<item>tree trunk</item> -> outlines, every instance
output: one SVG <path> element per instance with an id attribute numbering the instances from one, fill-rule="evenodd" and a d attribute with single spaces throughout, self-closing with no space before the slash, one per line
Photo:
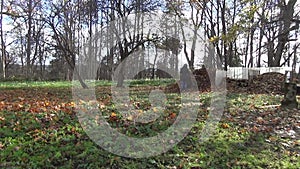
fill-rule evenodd
<path id="1" fill-rule="evenodd" d="M 76 68 L 75 66 L 73 70 L 76 76 L 77 76 L 79 81 L 81 85 L 84 89 L 88 89 L 88 87 L 83 80 L 80 75 L 77 69 Z"/>
<path id="2" fill-rule="evenodd" d="M 258 56 L 257 63 L 257 67 L 261 67 L 261 61 L 262 49 L 263 35 L 262 29 L 260 29 L 259 41 L 258 44 L 259 42 L 258 46 L 259 44 L 258 49 Z"/>
<path id="3" fill-rule="evenodd" d="M 32 31 L 31 33 L 32 29 L 32 10 L 33 6 L 32 8 L 33 3 L 32 0 L 29 0 L 28 3 L 28 25 L 27 38 L 26 55 L 26 78 L 29 78 L 31 70 L 31 41 Z"/>
<path id="4" fill-rule="evenodd" d="M 297 0 L 289 0 L 287 5 L 282 5 L 280 6 L 280 10 L 281 20 L 278 37 L 277 39 L 278 43 L 275 47 L 274 42 L 275 41 L 272 41 L 269 47 L 270 53 L 268 53 L 269 63 L 270 61 L 269 66 L 271 67 L 275 67 L 280 66 L 280 63 L 284 49 L 289 40 L 289 35 L 291 31 L 297 29 L 297 27 L 292 27 L 291 29 L 292 20 L 294 16 L 294 10 Z"/>
<path id="5" fill-rule="evenodd" d="M 290 108 L 298 108 L 298 103 L 296 98 L 297 92 L 297 84 L 292 82 L 290 83 L 285 83 L 284 86 L 284 94 L 285 92 L 284 98 L 281 103 L 282 108 L 283 107 Z"/>
<path id="6" fill-rule="evenodd" d="M 1 40 L 1 49 L 2 65 L 3 76 L 4 80 L 6 77 L 6 58 L 5 53 L 6 55 L 5 48 L 3 33 L 3 12 L 2 14 L 3 10 L 4 0 L 1 0 L 1 9 L 0 22 Z"/>
<path id="7" fill-rule="evenodd" d="M 226 10 L 226 2 L 227 1 L 223 0 L 223 4 L 221 8 L 221 14 L 222 30 L 222 34 L 225 35 L 226 35 L 227 31 L 226 24 L 225 16 L 226 12 L 225 14 Z M 223 44 L 224 56 L 224 70 L 227 71 L 228 63 L 228 56 L 229 58 L 228 54 L 226 40 L 223 40 Z"/>
<path id="8" fill-rule="evenodd" d="M 253 48 L 254 44 L 254 37 L 255 31 L 254 27 L 251 26 L 250 37 L 250 59 L 248 65 L 248 67 L 253 67 L 254 55 L 253 56 L 254 50 L 254 46 Z M 251 22 L 254 23 L 254 18 L 253 19 L 252 17 Z"/>
<path id="9" fill-rule="evenodd" d="M 121 66 L 119 73 L 118 71 L 117 87 L 123 87 L 125 77 L 124 76 L 124 63 L 121 63 L 120 67 Z"/>

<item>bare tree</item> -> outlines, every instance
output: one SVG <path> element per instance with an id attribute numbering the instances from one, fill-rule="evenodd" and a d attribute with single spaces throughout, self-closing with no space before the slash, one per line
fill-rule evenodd
<path id="1" fill-rule="evenodd" d="M 4 0 L 1 0 L 1 9 L 0 20 L 0 24 L 1 28 L 0 26 L 1 40 L 1 53 L 2 69 L 3 77 L 5 80 L 6 76 L 6 52 L 5 48 L 6 49 L 4 41 L 3 28 L 3 12 L 4 4 Z"/>
<path id="2" fill-rule="evenodd" d="M 118 64 L 138 49 L 142 49 L 146 42 L 150 40 L 143 31 L 143 26 L 144 22 L 143 19 L 143 15 L 137 14 L 134 21 L 133 26 L 128 24 L 127 23 L 128 16 L 132 13 L 149 12 L 157 7 L 158 3 L 157 5 L 154 1 L 145 0 L 147 1 L 132 0 L 128 1 L 120 0 L 114 0 L 107 3 L 103 3 L 102 9 L 107 19 L 107 23 L 109 23 L 111 30 L 107 30 L 107 35 L 110 39 L 110 44 L 108 44 L 107 52 L 108 64 L 112 64 L 116 59 Z M 120 71 L 120 74 L 118 79 L 117 86 L 119 87 L 123 86 L 124 79 L 125 79 L 123 72 L 124 71 Z M 117 20 L 117 18 L 119 22 L 113 22 Z M 129 30 L 133 30 L 133 32 L 129 32 Z M 116 54 L 116 58 L 112 58 L 115 56 Z"/>
<path id="3" fill-rule="evenodd" d="M 76 11 L 76 4 L 69 1 L 70 2 L 62 2 L 61 4 L 55 5 L 57 4 L 52 4 L 53 11 L 52 12 L 45 20 L 50 27 L 53 33 L 53 37 L 56 43 L 55 48 L 63 54 L 63 57 L 67 63 L 69 67 L 67 75 L 67 79 L 71 80 L 73 76 L 73 74 L 76 75 L 80 83 L 83 88 L 88 88 L 88 87 L 83 80 L 80 75 L 75 65 L 76 61 L 76 56 L 78 55 L 78 51 L 75 43 L 76 41 L 76 27 L 75 22 L 77 18 L 78 20 L 78 11 Z"/>
<path id="4" fill-rule="evenodd" d="M 299 22 L 294 22 L 296 24 L 292 25 L 294 20 L 295 18 L 295 7 L 297 0 L 289 0 L 286 4 L 286 0 L 279 0 L 278 3 L 273 3 L 269 2 L 269 13 L 271 13 L 271 18 L 269 21 L 266 16 L 260 15 L 261 21 L 265 28 L 267 28 L 263 32 L 264 35 L 267 39 L 267 44 L 268 66 L 273 67 L 280 66 L 281 64 L 282 56 L 286 47 L 287 43 L 292 39 L 289 38 L 292 31 L 299 29 Z"/>

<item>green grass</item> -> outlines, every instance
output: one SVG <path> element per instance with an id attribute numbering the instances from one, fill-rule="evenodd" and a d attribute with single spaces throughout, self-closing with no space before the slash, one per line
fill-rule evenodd
<path id="1" fill-rule="evenodd" d="M 1 82 L 0 85 L 0 89 L 8 89 L 25 88 L 31 88 L 35 87 L 44 88 L 62 88 L 71 87 L 72 85 L 72 83 L 68 81 L 25 81 L 17 82 L 11 81 L 7 81 L 5 82 Z"/>
<path id="2" fill-rule="evenodd" d="M 72 87 L 72 82 L 68 81 L 4 81 L 0 82 L 0 89 L 7 89 L 26 88 L 37 88 L 35 87 L 42 88 L 68 88 Z M 162 86 L 170 84 L 175 82 L 175 80 L 173 79 L 156 79 L 152 80 L 150 79 L 147 79 L 143 80 L 126 80 L 125 83 L 126 84 L 132 87 L 133 86 Z M 111 81 L 101 80 L 100 81 L 92 82 L 97 86 L 109 86 L 113 84 Z M 80 83 L 75 81 L 75 83 L 79 84 Z"/>
<path id="3" fill-rule="evenodd" d="M 125 82 L 130 84 L 128 85 L 130 86 L 163 86 L 171 84 L 175 82 L 175 79 L 145 79 L 141 80 L 130 80 Z"/>
<path id="4" fill-rule="evenodd" d="M 189 135 L 176 146 L 165 154 L 155 157 L 143 159 L 131 159 L 119 157 L 103 150 L 89 139 L 83 131 L 75 117 L 63 113 L 63 112 L 56 114 L 57 118 L 51 122 L 43 123 L 36 121 L 46 118 L 46 114 L 29 114 L 25 112 L 10 113 L 6 112 L 1 112 L 1 117 L 6 117 L 7 127 L 1 127 L 0 133 L 1 133 L 0 141 L 3 146 L 0 156 L 1 167 L 8 168 L 75 168 L 105 168 L 109 167 L 116 168 L 165 168 L 174 166 L 186 168 L 196 167 L 205 168 L 299 168 L 300 164 L 296 156 L 290 156 L 279 151 L 274 147 L 265 142 L 266 136 L 261 134 L 255 135 L 248 133 L 239 134 L 239 128 L 234 127 L 227 129 L 218 128 L 216 133 L 206 142 L 198 142 L 198 137 L 200 133 L 203 123 L 197 123 Z M 18 120 L 18 126 L 13 125 Z"/>
<path id="5" fill-rule="evenodd" d="M 199 114 L 198 119 L 191 131 L 182 141 L 173 148 L 165 153 L 154 157 L 138 159 L 133 159 L 117 156 L 106 151 L 94 143 L 86 134 L 82 128 L 75 114 L 60 111 L 48 113 L 43 112 L 35 113 L 31 113 L 23 111 L 14 111 L 0 110 L 0 168 L 129 168 L 195 168 L 213 168 L 217 169 L 226 168 L 284 168 L 289 169 L 300 168 L 299 156 L 293 151 L 288 150 L 281 146 L 280 142 L 265 142 L 269 137 L 275 134 L 271 132 L 269 133 L 261 132 L 257 133 L 247 130 L 236 121 L 230 121 L 224 117 L 220 121 L 214 134 L 206 142 L 199 142 L 199 137 L 204 126 L 210 99 L 210 94 L 205 93 L 200 96 L 203 104 L 199 109 Z M 280 104 L 282 96 L 260 95 L 236 94 L 228 94 L 226 112 L 233 114 L 237 114 L 241 112 L 246 112 L 257 113 L 253 107 L 258 107 L 264 105 Z M 120 131 L 130 136 L 146 137 L 154 135 L 158 132 L 162 132 L 171 124 L 164 116 L 158 120 L 166 123 L 154 123 L 150 124 L 160 129 L 153 131 L 148 125 L 136 125 L 134 130 L 132 130 L 133 124 L 125 126 L 124 121 L 109 121 L 110 124 Z M 2 90 L 18 88 L 38 87 L 45 88 L 54 93 L 65 93 L 64 88 L 72 87 L 69 82 L 32 82 L 21 84 L 10 82 L 5 82 L 0 84 Z M 131 98 L 133 103 L 139 102 L 140 108 L 145 110 L 149 105 L 149 101 L 147 98 L 147 92 L 139 91 L 131 92 Z M 168 94 L 166 103 L 168 106 L 167 112 L 171 112 L 175 111 L 174 104 L 181 98 L 176 94 Z M 118 113 L 113 103 L 109 102 L 102 111 L 103 115 L 108 116 L 112 112 Z M 147 85 L 147 81 L 139 82 L 134 80 L 133 85 Z M 99 96 L 103 99 L 109 98 L 109 93 Z M 159 82 L 150 82 L 151 85 L 156 86 Z M 101 86 L 106 84 L 102 82 L 96 82 Z M 169 83 L 171 81 L 166 81 L 161 84 Z M 114 126 L 118 122 L 118 126 Z M 224 124 L 229 125 L 224 127 Z"/>

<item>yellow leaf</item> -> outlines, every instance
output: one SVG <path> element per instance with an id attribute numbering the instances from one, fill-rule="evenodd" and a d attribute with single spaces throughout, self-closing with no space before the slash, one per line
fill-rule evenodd
<path id="1" fill-rule="evenodd" d="M 213 43 L 219 40 L 219 37 L 215 36 L 212 37 L 208 40 Z"/>
<path id="2" fill-rule="evenodd" d="M 116 117 L 118 115 L 114 112 L 112 112 L 110 116 L 111 117 Z"/>
<path id="3" fill-rule="evenodd" d="M 50 104 L 50 102 L 45 102 L 45 106 L 49 106 Z"/>
<path id="4" fill-rule="evenodd" d="M 127 120 L 132 121 L 133 120 L 133 116 L 131 115 L 127 117 Z"/>
<path id="5" fill-rule="evenodd" d="M 224 129 L 226 129 L 230 127 L 229 124 L 225 123 L 222 123 L 221 127 Z"/>
<path id="6" fill-rule="evenodd" d="M 76 103 L 75 105 L 75 102 L 70 102 L 70 106 L 75 107 Z"/>

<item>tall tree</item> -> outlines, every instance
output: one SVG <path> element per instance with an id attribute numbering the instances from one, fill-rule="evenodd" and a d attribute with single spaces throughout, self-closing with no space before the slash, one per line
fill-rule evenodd
<path id="1" fill-rule="evenodd" d="M 267 28 L 263 33 L 267 39 L 268 61 L 268 66 L 271 67 L 276 67 L 281 65 L 282 56 L 287 44 L 290 40 L 290 33 L 295 30 L 299 29 L 299 21 L 294 23 L 295 19 L 295 7 L 297 0 L 290 0 L 287 2 L 284 0 L 280 0 L 276 2 L 278 3 L 273 3 L 269 2 L 269 12 L 271 16 L 270 19 L 266 16 L 261 15 L 261 21 L 263 25 Z M 300 13 L 296 13 L 297 16 Z M 295 23 L 294 25 L 292 24 Z"/>
<path id="2" fill-rule="evenodd" d="M 2 69 L 3 77 L 5 80 L 6 76 L 6 49 L 5 51 L 6 46 L 5 48 L 3 29 L 3 12 L 4 4 L 4 0 L 1 0 L 1 8 L 0 21 L 0 25 L 1 41 L 1 53 Z"/>
<path id="3" fill-rule="evenodd" d="M 64 59 L 67 63 L 69 67 L 67 75 L 67 79 L 71 81 L 73 74 L 76 75 L 80 83 L 83 88 L 88 88 L 88 87 L 83 80 L 80 75 L 76 66 L 76 56 L 78 56 L 78 52 L 76 42 L 76 21 L 78 21 L 78 16 L 80 8 L 77 8 L 76 1 L 65 1 L 63 2 L 57 2 L 60 4 L 51 4 L 52 9 L 49 15 L 45 20 L 50 27 L 53 33 L 53 37 L 56 43 L 55 48 L 62 53 Z"/>
<path id="4" fill-rule="evenodd" d="M 108 63 L 114 60 L 113 56 L 116 55 L 117 61 L 119 63 L 121 62 L 130 55 L 137 50 L 142 48 L 149 40 L 143 30 L 143 26 L 144 22 L 143 19 L 143 15 L 137 14 L 134 21 L 133 25 L 128 24 L 129 15 L 133 13 L 145 12 L 149 12 L 154 9 L 155 9 L 159 6 L 158 1 L 154 1 L 146 0 L 145 1 L 133 0 L 128 1 L 122 0 L 114 0 L 107 3 L 103 3 L 102 9 L 107 19 L 107 23 L 111 28 L 105 36 L 108 36 L 110 40 L 108 46 L 107 50 L 108 56 Z M 119 87 L 123 86 L 123 82 L 125 78 L 123 71 L 120 71 L 117 86 Z M 113 22 L 117 20 L 119 22 Z M 133 32 L 128 32 L 131 30 Z"/>
<path id="5" fill-rule="evenodd" d="M 32 37 L 32 32 L 33 16 L 33 9 L 34 7 L 33 2 L 32 0 L 28 0 L 27 3 L 27 10 L 28 14 L 27 21 L 27 37 L 26 54 L 26 77 L 28 78 L 31 71 L 31 53 Z"/>

